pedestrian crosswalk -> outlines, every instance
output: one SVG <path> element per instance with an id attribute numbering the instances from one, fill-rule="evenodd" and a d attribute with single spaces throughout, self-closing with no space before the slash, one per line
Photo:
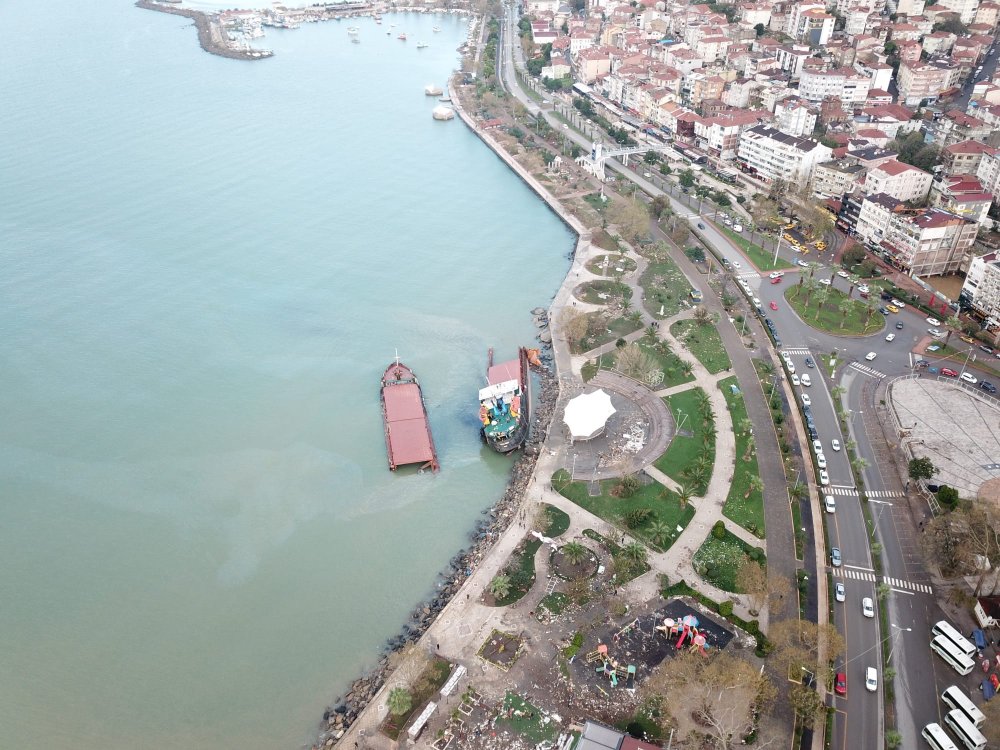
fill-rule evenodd
<path id="1" fill-rule="evenodd" d="M 872 571 L 855 569 L 844 567 L 833 568 L 833 577 L 838 578 L 863 581 L 873 583 L 878 582 L 878 578 Z M 901 589 L 923 593 L 932 594 L 933 590 L 931 586 L 927 584 L 911 582 L 896 578 L 890 577 L 883 577 L 881 582 L 886 584 L 893 588 Z"/>
<path id="2" fill-rule="evenodd" d="M 852 496 L 857 497 L 859 493 L 856 488 L 850 487 L 833 485 L 829 487 L 824 491 L 829 494 L 841 496 Z M 873 490 L 864 492 L 868 498 L 900 498 L 905 497 L 905 493 L 883 490 Z"/>
<path id="3" fill-rule="evenodd" d="M 751 271 L 743 272 L 736 275 L 737 279 L 752 280 L 756 280 L 760 278 L 758 273 Z"/>
<path id="4" fill-rule="evenodd" d="M 783 348 L 781 352 L 793 355 L 808 355 L 810 350 L 807 348 Z"/>
<path id="5" fill-rule="evenodd" d="M 850 367 L 864 374 L 872 376 L 879 379 L 886 377 L 884 373 L 868 366 L 855 362 L 850 363 Z"/>

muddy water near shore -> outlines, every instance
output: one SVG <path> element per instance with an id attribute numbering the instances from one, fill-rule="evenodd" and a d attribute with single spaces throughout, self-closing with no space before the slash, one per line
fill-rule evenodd
<path id="1" fill-rule="evenodd" d="M 520 181 L 459 122 L 434 123 L 424 85 L 445 83 L 467 29 L 465 18 L 416 14 L 356 21 L 363 42 L 351 45 L 344 25 L 334 23 L 270 32 L 263 41 L 276 57 L 249 64 L 202 53 L 190 22 L 118 2 L 12 5 L 4 15 L 9 29 L 45 27 L 49 44 L 10 34 L 0 51 L 0 100 L 9 103 L 0 122 L 0 341 L 0 485 L 0 746 L 27 750 L 71 743 L 74 748 L 278 748 L 310 743 L 325 706 L 378 657 L 417 604 L 433 596 L 441 572 L 504 488 L 511 463 L 480 446 L 475 409 L 488 345 L 504 357 L 537 334 L 528 311 L 547 302 L 564 275 L 574 238 Z M 376 379 L 396 350 L 421 378 L 443 467 L 438 476 L 387 472 Z M 389 23 L 432 46 L 419 51 L 384 34 Z"/>

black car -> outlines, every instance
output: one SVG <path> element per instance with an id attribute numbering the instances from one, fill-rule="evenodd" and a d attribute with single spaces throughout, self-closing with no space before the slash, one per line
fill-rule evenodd
<path id="1" fill-rule="evenodd" d="M 997 387 L 988 381 L 980 381 L 980 388 L 992 394 L 997 394 Z"/>
<path id="2" fill-rule="evenodd" d="M 988 354 L 992 354 L 993 353 L 993 349 L 988 346 L 984 345 L 980 345 L 979 348 L 982 351 Z"/>
<path id="3" fill-rule="evenodd" d="M 890 314 L 889 310 L 885 307 L 879 307 L 879 312 L 885 316 L 887 316 Z"/>
<path id="4" fill-rule="evenodd" d="M 811 357 L 807 356 L 804 360 L 805 363 L 808 368 L 814 368 L 814 362 Z"/>
<path id="5" fill-rule="evenodd" d="M 901 322 L 896 322 L 895 326 L 897 330 L 901 330 L 904 328 L 904 324 Z"/>
<path id="6" fill-rule="evenodd" d="M 698 229 L 703 230 L 705 229 L 705 225 L 702 223 L 700 221 L 697 225 Z"/>
<path id="7" fill-rule="evenodd" d="M 881 299 L 884 300 L 888 301 L 892 299 L 892 294 L 884 291 L 883 290 L 880 294 Z"/>

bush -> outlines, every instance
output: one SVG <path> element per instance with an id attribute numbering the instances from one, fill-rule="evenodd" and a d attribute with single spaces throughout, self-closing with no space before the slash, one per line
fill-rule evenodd
<path id="1" fill-rule="evenodd" d="M 942 485 L 936 495 L 940 504 L 950 509 L 954 509 L 957 504 L 959 499 L 959 492 L 954 488 L 946 485 Z"/>
<path id="2" fill-rule="evenodd" d="M 727 600 L 719 603 L 719 614 L 724 617 L 730 617 L 733 613 L 734 604 L 731 600 Z"/>
<path id="3" fill-rule="evenodd" d="M 633 474 L 628 474 L 621 479 L 619 486 L 620 496 L 624 498 L 628 498 L 634 495 L 638 490 L 640 486 L 638 478 Z"/>
<path id="4" fill-rule="evenodd" d="M 647 508 L 637 508 L 627 512 L 624 517 L 624 522 L 627 528 L 632 529 L 636 529 L 648 520 L 652 513 L 651 509 Z"/>
<path id="5" fill-rule="evenodd" d="M 718 540 L 722 540 L 725 539 L 726 533 L 725 525 L 723 521 L 719 520 L 714 524 L 711 532 L 713 537 Z"/>

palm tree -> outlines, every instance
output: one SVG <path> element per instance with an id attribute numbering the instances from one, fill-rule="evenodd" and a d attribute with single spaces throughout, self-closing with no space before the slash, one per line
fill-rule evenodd
<path id="1" fill-rule="evenodd" d="M 656 342 L 658 332 L 656 327 L 654 325 L 650 325 L 646 327 L 644 334 L 644 338 L 648 339 L 651 344 Z"/>
<path id="2" fill-rule="evenodd" d="M 668 539 L 672 531 L 672 526 L 661 520 L 657 520 L 649 525 L 649 531 L 651 539 L 658 545 L 662 545 L 663 540 Z"/>
<path id="3" fill-rule="evenodd" d="M 642 320 L 642 313 L 638 310 L 634 310 L 628 314 L 627 318 L 631 323 L 636 324 L 641 324 Z"/>
<path id="4" fill-rule="evenodd" d="M 763 483 L 759 476 L 755 475 L 751 475 L 749 478 L 748 489 L 743 498 L 746 499 L 754 492 L 763 490 Z"/>
<path id="5" fill-rule="evenodd" d="M 681 486 L 676 493 L 681 509 L 685 509 L 690 502 L 693 496 L 693 492 L 692 489 L 686 486 Z"/>
<path id="6" fill-rule="evenodd" d="M 583 561 L 588 555 L 588 551 L 585 546 L 578 542 L 568 542 L 562 546 L 561 551 L 564 558 L 572 565 L 577 565 Z"/>
<path id="7" fill-rule="evenodd" d="M 957 315 L 950 315 L 944 322 L 948 328 L 944 345 L 947 346 L 953 331 L 961 328 L 961 321 Z"/>
<path id="8" fill-rule="evenodd" d="M 749 461 L 753 454 L 755 449 L 755 440 L 753 436 L 749 436 L 747 440 L 746 450 L 743 455 L 743 459 L 745 462 Z"/>
<path id="9" fill-rule="evenodd" d="M 625 558 L 637 564 L 646 562 L 647 558 L 647 548 L 640 543 L 633 541 L 624 547 L 622 554 Z"/>
<path id="10" fill-rule="evenodd" d="M 711 468 L 713 461 L 707 452 L 703 452 L 698 455 L 694 465 L 700 470 L 704 470 L 706 473 Z"/>
<path id="11" fill-rule="evenodd" d="M 500 600 L 504 599 L 510 594 L 511 588 L 511 582 L 509 576 L 502 574 L 498 574 L 490 583 L 489 589 L 495 600 Z"/>
<path id="12" fill-rule="evenodd" d="M 769 376 L 773 374 L 775 369 L 773 364 L 769 361 L 760 361 L 758 368 L 762 375 Z"/>
<path id="13" fill-rule="evenodd" d="M 808 304 L 812 295 L 820 285 L 810 277 L 805 280 L 803 287 L 806 293 L 804 304 L 807 308 Z"/>
<path id="14" fill-rule="evenodd" d="M 682 373 L 685 378 L 690 377 L 693 371 L 693 367 L 691 363 L 687 361 L 682 361 L 680 367 Z"/>
<path id="15" fill-rule="evenodd" d="M 395 716 L 400 716 L 411 710 L 412 706 L 412 696 L 406 688 L 402 687 L 396 687 L 391 690 L 387 699 L 387 705 L 391 714 Z"/>
<path id="16" fill-rule="evenodd" d="M 847 318 L 853 307 L 853 303 L 849 296 L 843 299 L 838 305 L 838 311 L 840 312 L 841 316 L 840 328 L 842 329 L 846 324 Z"/>
<path id="17" fill-rule="evenodd" d="M 797 500 L 801 500 L 808 496 L 808 485 L 801 482 L 796 482 L 788 490 L 791 497 Z"/>
<path id="18" fill-rule="evenodd" d="M 703 391 L 699 391 L 696 398 L 700 409 L 704 412 L 706 408 L 711 409 L 711 401 L 709 396 Z"/>
<path id="19" fill-rule="evenodd" d="M 746 418 L 742 418 L 738 424 L 738 430 L 739 434 L 744 435 L 748 434 L 752 432 L 752 422 Z"/>
<path id="20" fill-rule="evenodd" d="M 707 469 L 701 467 L 696 464 L 694 464 L 687 467 L 682 473 L 686 478 L 690 480 L 693 486 L 699 488 L 706 482 Z"/>
<path id="21" fill-rule="evenodd" d="M 869 463 L 865 458 L 859 456 L 852 461 L 851 464 L 856 474 L 861 475 L 864 469 L 868 467 Z"/>
<path id="22" fill-rule="evenodd" d="M 825 288 L 818 289 L 815 293 L 815 298 L 817 305 L 814 319 L 818 319 L 819 316 L 825 303 L 829 297 L 829 290 Z"/>

